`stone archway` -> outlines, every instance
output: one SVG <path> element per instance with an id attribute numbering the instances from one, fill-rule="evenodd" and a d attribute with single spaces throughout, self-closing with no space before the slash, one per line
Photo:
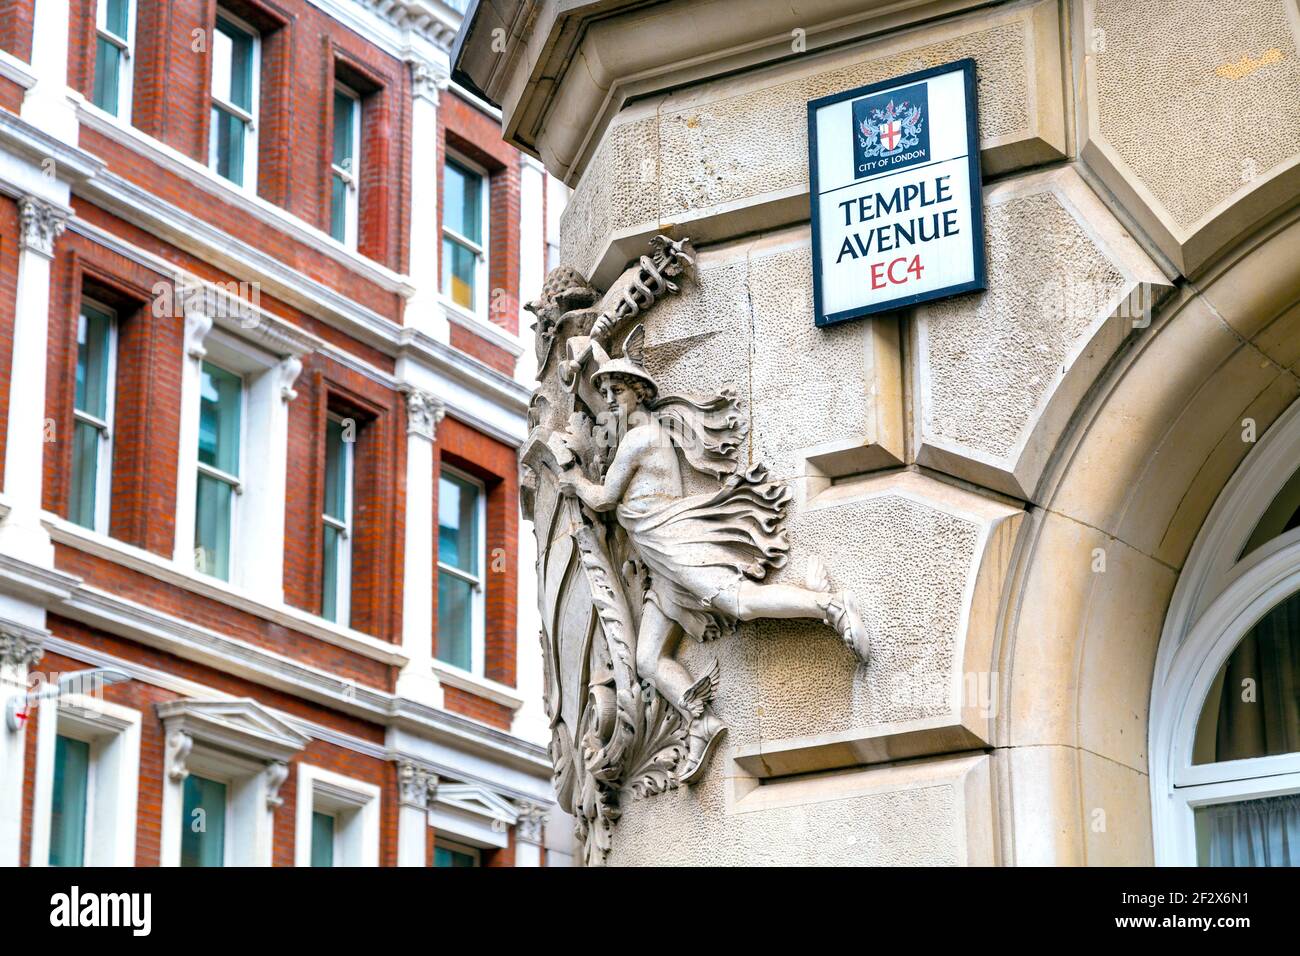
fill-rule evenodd
<path id="1" fill-rule="evenodd" d="M 1020 864 L 1152 864 L 1147 715 L 1153 672 L 1167 607 L 1194 540 L 1217 497 L 1252 446 L 1242 433 L 1262 435 L 1300 395 L 1300 256 L 1300 215 L 1292 213 L 1259 232 L 1177 291 L 1158 311 L 1150 328 L 1133 337 L 1089 393 L 1049 462 L 1036 507 L 1031 507 L 1005 595 L 996 669 L 1004 675 L 1002 704 L 995 731 L 1001 862 Z"/>

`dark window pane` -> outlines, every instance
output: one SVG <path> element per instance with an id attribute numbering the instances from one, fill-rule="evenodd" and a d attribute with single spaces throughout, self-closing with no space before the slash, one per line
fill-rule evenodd
<path id="1" fill-rule="evenodd" d="M 1194 746 L 1193 763 L 1200 764 L 1300 752 L 1300 594 L 1294 594 L 1272 609 L 1244 637 L 1220 669 L 1203 705 Z"/>
<path id="2" fill-rule="evenodd" d="M 105 0 L 105 25 L 106 29 L 123 40 L 127 39 L 128 26 L 127 21 L 129 0 Z"/>
<path id="3" fill-rule="evenodd" d="M 450 868 L 459 867 L 473 868 L 477 866 L 477 859 L 470 854 L 440 846 L 435 846 L 435 867 L 446 867 Z"/>
<path id="4" fill-rule="evenodd" d="M 324 529 L 322 573 L 322 603 L 321 616 L 329 620 L 338 621 L 338 593 L 340 546 L 340 534 L 339 530 L 327 524 Z"/>
<path id="5" fill-rule="evenodd" d="M 86 422 L 76 421 L 74 428 L 72 473 L 69 503 L 69 520 L 86 528 L 94 528 L 95 521 L 98 462 L 101 434 L 98 428 Z"/>
<path id="6" fill-rule="evenodd" d="M 439 573 L 438 602 L 437 659 L 466 670 L 472 669 L 472 631 L 473 587 L 470 583 L 447 572 Z"/>
<path id="7" fill-rule="evenodd" d="M 213 107 L 213 135 L 216 140 L 216 156 L 215 169 L 218 174 L 238 185 L 243 185 L 244 171 L 244 156 L 246 128 L 242 119 L 218 107 Z"/>
<path id="8" fill-rule="evenodd" d="M 204 778 L 191 773 L 184 781 L 183 792 L 182 840 L 180 865 L 184 867 L 219 867 L 224 865 L 226 797 L 227 788 L 225 784 Z"/>
<path id="9" fill-rule="evenodd" d="M 340 242 L 345 242 L 347 238 L 347 199 L 348 187 L 346 182 L 338 174 L 332 174 L 330 222 L 330 236 Z"/>
<path id="10" fill-rule="evenodd" d="M 444 203 L 443 218 L 444 226 L 455 231 L 462 236 L 476 243 L 482 243 L 481 218 L 482 177 L 452 162 L 447 162 L 444 168 Z"/>
<path id="11" fill-rule="evenodd" d="M 312 820 L 311 867 L 332 867 L 334 863 L 334 842 L 335 820 L 333 816 L 313 811 Z"/>
<path id="12" fill-rule="evenodd" d="M 55 764 L 48 862 L 50 866 L 82 866 L 84 862 L 85 828 L 89 777 L 90 746 L 85 742 L 60 735 L 56 737 Z"/>
<path id="13" fill-rule="evenodd" d="M 205 362 L 202 368 L 199 448 L 199 461 L 235 476 L 239 475 L 239 452 L 242 379 L 230 372 Z"/>
<path id="14" fill-rule="evenodd" d="M 354 124 L 356 119 L 357 101 L 337 90 L 334 95 L 333 163 L 342 169 L 352 172 L 354 130 Z"/>
<path id="15" fill-rule="evenodd" d="M 253 68 L 253 36 L 223 18 L 217 18 L 217 30 L 229 42 L 229 78 L 228 91 L 220 84 L 214 81 L 214 88 L 225 94 L 231 104 L 251 113 L 253 109 L 252 100 Z M 221 60 L 225 59 L 224 51 L 217 59 L 220 66 L 226 66 Z"/>
<path id="16" fill-rule="evenodd" d="M 109 113 L 116 116 L 119 111 L 119 97 L 121 52 L 118 48 L 101 37 L 97 37 L 95 71 L 92 92 L 92 103 Z"/>
<path id="17" fill-rule="evenodd" d="M 478 518 L 480 489 L 473 483 L 451 475 L 444 475 L 440 478 L 438 503 L 439 517 L 439 562 L 477 576 L 479 572 L 479 539 Z"/>
<path id="18" fill-rule="evenodd" d="M 197 481 L 197 495 L 195 525 L 195 565 L 197 570 L 224 580 L 229 580 L 229 567 L 233 488 L 226 482 L 200 472 Z"/>
<path id="19" fill-rule="evenodd" d="M 109 358 L 112 320 L 109 315 L 90 306 L 83 306 L 78 321 L 78 355 L 76 377 L 75 408 L 101 419 L 107 418 Z"/>

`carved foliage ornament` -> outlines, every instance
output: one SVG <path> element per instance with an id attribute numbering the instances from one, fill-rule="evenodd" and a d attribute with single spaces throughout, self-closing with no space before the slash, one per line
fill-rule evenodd
<path id="1" fill-rule="evenodd" d="M 20 239 L 22 248 L 37 252 L 47 257 L 52 257 L 54 253 L 54 243 L 66 228 L 68 214 L 67 210 L 34 197 L 29 196 L 19 199 L 20 223 Z"/>
<path id="2" fill-rule="evenodd" d="M 0 668 L 25 671 L 40 661 L 44 652 L 41 640 L 13 628 L 0 625 Z"/>
<path id="3" fill-rule="evenodd" d="M 435 437 L 437 426 L 445 416 L 445 405 L 441 400 L 429 393 L 415 388 L 406 392 L 406 398 L 408 418 L 408 432 L 422 436 L 432 441 Z"/>
<path id="4" fill-rule="evenodd" d="M 743 465 L 748 425 L 740 403 L 730 390 L 711 396 L 665 395 L 646 366 L 643 327 L 634 323 L 663 296 L 674 293 L 694 254 L 687 243 L 660 236 L 635 268 L 603 299 L 571 267 L 559 267 L 548 276 L 542 295 L 527 306 L 535 315 L 540 379 L 530 409 L 530 436 L 521 453 L 521 498 L 537 535 L 546 707 L 552 729 L 551 753 L 558 803 L 573 816 L 585 863 L 604 863 L 624 800 L 645 797 L 699 780 L 726 728 L 711 706 L 721 677 L 717 661 L 697 675 L 689 673 L 675 655 L 683 634 L 704 642 L 731 633 L 739 622 L 768 616 L 823 620 L 865 663 L 869 639 L 852 593 L 832 590 L 822 562 L 811 555 L 806 586 L 764 583 L 768 570 L 785 565 L 790 547 L 782 526 L 791 492 L 759 466 Z M 687 494 L 687 474 L 706 490 Z"/>

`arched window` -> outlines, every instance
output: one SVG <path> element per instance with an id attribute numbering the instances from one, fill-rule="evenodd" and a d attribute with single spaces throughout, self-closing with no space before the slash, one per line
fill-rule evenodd
<path id="1" fill-rule="evenodd" d="M 1300 406 L 1298 402 L 1279 420 L 1238 469 L 1207 518 L 1180 577 L 1164 629 L 1152 693 L 1150 751 L 1156 861 L 1166 865 L 1239 866 L 1300 866 L 1300 466 Z"/>

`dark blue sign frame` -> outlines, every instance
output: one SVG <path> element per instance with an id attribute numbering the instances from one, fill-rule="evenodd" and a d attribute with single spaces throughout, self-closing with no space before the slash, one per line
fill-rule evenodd
<path id="1" fill-rule="evenodd" d="M 985 246 L 982 207 L 982 179 L 980 161 L 975 80 L 975 60 L 968 58 L 812 100 L 807 103 L 808 117 L 809 169 L 815 323 L 818 328 L 876 314 L 901 310 L 922 303 L 963 293 L 987 289 Z M 967 158 L 969 174 L 974 276 L 970 281 L 922 293 L 904 296 L 827 315 L 823 314 L 821 246 L 819 204 L 816 115 L 820 109 L 844 100 L 855 99 L 923 81 L 959 70 L 963 72 L 967 127 Z"/>

